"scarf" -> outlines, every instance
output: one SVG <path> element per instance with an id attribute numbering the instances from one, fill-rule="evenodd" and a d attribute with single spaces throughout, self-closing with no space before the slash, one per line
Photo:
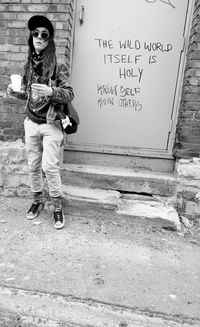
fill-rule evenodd
<path id="1" fill-rule="evenodd" d="M 46 84 L 44 80 L 43 79 L 43 63 L 44 53 L 42 53 L 38 54 L 34 52 L 32 56 L 32 60 L 31 69 L 30 79 L 29 94 L 30 94 L 29 99 L 29 105 L 31 109 L 34 109 L 34 111 L 38 111 L 42 109 L 47 105 L 50 103 L 46 116 L 47 125 L 48 124 L 53 124 L 56 118 L 57 114 L 54 109 L 54 106 L 52 105 L 47 97 L 43 97 L 39 99 L 34 99 L 31 92 L 31 85 L 34 79 L 35 79 L 37 83 L 44 83 Z M 51 86 L 51 80 L 50 78 L 47 84 L 50 88 Z"/>

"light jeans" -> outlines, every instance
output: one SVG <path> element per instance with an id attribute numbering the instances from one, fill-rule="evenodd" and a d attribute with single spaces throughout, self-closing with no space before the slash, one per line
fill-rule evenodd
<path id="1" fill-rule="evenodd" d="M 30 179 L 31 189 L 33 193 L 38 192 L 42 192 L 44 187 L 43 172 L 46 178 L 49 190 L 49 195 L 52 197 L 57 197 L 61 196 L 61 180 L 59 168 L 60 157 L 61 151 L 61 147 L 63 140 L 63 134 L 61 130 L 53 124 L 39 124 L 35 123 L 28 118 L 26 118 L 24 122 L 25 133 L 26 151 L 28 161 L 28 165 L 30 170 Z"/>

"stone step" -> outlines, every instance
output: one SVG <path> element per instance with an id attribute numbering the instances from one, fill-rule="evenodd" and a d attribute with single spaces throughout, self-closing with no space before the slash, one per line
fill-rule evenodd
<path id="1" fill-rule="evenodd" d="M 147 222 L 153 225 L 158 225 L 162 227 L 170 227 L 176 230 L 181 230 L 181 224 L 178 215 L 176 211 L 172 206 L 157 199 L 153 197 L 145 196 L 132 195 L 132 196 L 121 194 L 119 191 L 87 188 L 82 187 L 74 186 L 63 185 L 63 190 L 64 206 L 71 206 L 81 208 L 82 210 L 87 209 L 105 209 L 110 210 L 115 213 L 121 215 L 130 216 L 134 219 L 136 219 L 146 223 Z"/>
<path id="2" fill-rule="evenodd" d="M 63 162 L 68 164 L 93 165 L 97 165 L 105 167 L 113 167 L 113 166 L 121 168 L 122 167 L 132 169 L 133 167 L 137 169 L 146 169 L 150 171 L 161 172 L 173 172 L 175 163 L 174 157 L 166 154 L 161 154 L 157 153 L 155 157 L 150 156 L 147 152 L 143 153 L 142 149 L 135 149 L 134 153 L 130 153 L 129 149 L 124 150 L 122 155 L 121 150 L 123 149 L 112 149 L 112 153 L 108 152 L 106 146 L 100 146 L 98 152 L 96 146 L 88 145 L 74 144 L 68 141 L 67 141 L 64 149 L 63 156 Z"/>
<path id="3" fill-rule="evenodd" d="M 63 164 L 61 170 L 62 179 L 63 183 L 67 185 L 84 187 L 89 188 L 95 188 L 107 190 L 113 190 L 130 192 L 142 194 L 158 195 L 167 197 L 168 196 L 173 196 L 176 190 L 177 180 L 175 174 L 171 173 L 167 173 L 151 172 L 144 170 L 133 170 L 125 168 L 107 167 L 86 165 L 70 164 Z"/>
<path id="4" fill-rule="evenodd" d="M 93 208 L 108 209 L 114 211 L 117 209 L 120 196 L 120 193 L 117 191 L 109 190 L 95 189 L 76 186 L 64 185 L 62 187 L 62 195 L 64 200 L 67 200 L 67 205 L 78 206 L 95 209 Z"/>

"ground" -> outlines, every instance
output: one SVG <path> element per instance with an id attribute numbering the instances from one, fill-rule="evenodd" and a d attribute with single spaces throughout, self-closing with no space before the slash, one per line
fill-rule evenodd
<path id="1" fill-rule="evenodd" d="M 54 230 L 53 225 L 52 211 L 48 204 L 41 215 L 33 221 L 26 221 L 25 214 L 32 201 L 26 198 L 1 198 L 0 200 L 0 240 L 1 244 L 0 253 L 0 287 L 11 289 L 18 289 L 65 296 L 83 301 L 91 300 L 96 302 L 139 311 L 148 315 L 162 316 L 167 319 L 191 325 L 200 326 L 200 227 L 199 222 L 189 228 L 183 228 L 180 232 L 164 229 L 159 225 L 153 226 L 145 221 L 138 220 L 128 217 L 116 215 L 109 210 L 78 208 L 69 206 L 66 210 L 66 225 L 64 229 L 59 231 Z"/>

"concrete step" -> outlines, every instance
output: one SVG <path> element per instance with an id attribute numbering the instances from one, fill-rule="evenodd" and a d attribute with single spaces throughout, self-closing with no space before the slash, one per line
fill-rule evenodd
<path id="1" fill-rule="evenodd" d="M 181 230 L 181 224 L 177 213 L 173 206 L 162 201 L 154 197 L 135 195 L 127 195 L 114 190 L 107 190 L 74 186 L 63 185 L 63 191 L 64 205 L 69 206 L 77 207 L 83 209 L 103 209 L 110 210 L 115 213 L 121 215 L 130 216 L 134 219 L 140 220 L 140 222 L 150 223 L 152 225 L 158 225 L 162 227 L 169 227 L 175 230 Z"/>
<path id="2" fill-rule="evenodd" d="M 63 162 L 70 164 L 88 165 L 97 165 L 105 167 L 124 167 L 132 169 L 133 167 L 137 169 L 145 169 L 150 171 L 161 172 L 173 172 L 175 163 L 174 157 L 166 154 L 159 154 L 159 152 L 154 158 L 145 151 L 145 153 L 140 149 L 135 149 L 134 153 L 128 149 L 124 150 L 120 149 L 112 148 L 112 153 L 110 153 L 110 149 L 108 150 L 106 146 L 102 146 L 98 147 L 98 152 L 96 145 L 92 146 L 91 144 L 89 145 L 74 144 L 68 141 L 66 143 L 63 154 Z"/>
<path id="3" fill-rule="evenodd" d="M 70 164 L 63 164 L 61 170 L 62 180 L 65 185 L 77 186 L 85 188 L 94 188 L 108 190 L 113 190 L 137 193 L 142 194 L 156 195 L 168 197 L 174 195 L 176 190 L 177 180 L 175 174 L 171 173 L 167 173 L 151 172 L 144 170 L 134 170 L 125 168 L 107 167 L 86 165 Z"/>

